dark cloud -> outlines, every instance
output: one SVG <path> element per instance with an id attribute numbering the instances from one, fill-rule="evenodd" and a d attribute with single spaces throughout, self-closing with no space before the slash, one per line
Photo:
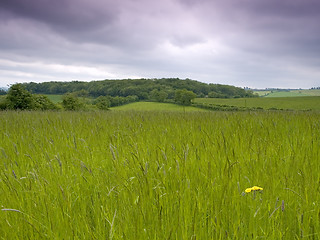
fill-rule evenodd
<path id="1" fill-rule="evenodd" d="M 250 14 L 253 13 L 260 14 L 268 17 L 269 18 L 277 17 L 284 18 L 290 18 L 295 19 L 309 17 L 307 18 L 314 17 L 319 18 L 320 2 L 316 0 L 284 0 L 280 1 L 274 0 L 270 0 L 268 1 L 250 1 L 250 4 L 246 5 L 245 9 L 246 8 Z"/>
<path id="2" fill-rule="evenodd" d="M 246 0 L 242 1 L 226 0 L 218 4 L 214 1 L 202 2 L 202 9 L 200 3 L 199 17 L 204 16 L 209 30 L 211 23 L 212 29 L 212 35 L 216 32 L 220 33 L 225 43 L 237 49 L 241 49 L 248 52 L 265 56 L 274 57 L 310 58 L 311 62 L 318 58 L 319 52 L 320 28 L 320 2 L 313 0 L 309 1 L 297 0 L 286 0 L 280 1 L 272 0 L 264 1 Z M 210 15 L 211 11 L 215 12 Z"/>
<path id="3" fill-rule="evenodd" d="M 187 77 L 208 82 L 218 82 L 243 86 L 269 87 L 265 84 L 289 86 L 296 87 L 301 83 L 308 87 L 320 85 L 319 60 L 320 24 L 320 2 L 316 0 L 195 0 L 164 0 L 160 1 L 140 0 L 123 0 L 119 1 L 103 0 L 28 0 L 1 0 L 0 5 L 0 68 L 6 76 L 13 75 L 12 79 L 18 76 L 24 76 L 28 79 L 33 77 L 41 80 L 41 76 L 50 79 L 44 74 L 45 68 L 53 76 L 63 78 L 63 71 L 67 78 L 71 77 L 75 78 L 81 73 L 80 79 L 95 77 L 105 78 L 109 76 L 117 78 L 132 76 L 143 77 Z M 39 70 L 36 65 L 29 66 L 28 62 L 39 63 Z"/>
<path id="4" fill-rule="evenodd" d="M 119 10 L 117 6 L 106 1 L 101 9 L 98 1 L 87 1 L 81 0 L 75 1 L 57 0 L 53 1 L 49 0 L 34 0 L 30 1 L 18 0 L 2 0 L 0 4 L 1 9 L 10 13 L 17 17 L 26 18 L 45 23 L 52 27 L 72 31 L 81 31 L 99 27 L 104 24 L 109 24 L 114 21 Z"/>

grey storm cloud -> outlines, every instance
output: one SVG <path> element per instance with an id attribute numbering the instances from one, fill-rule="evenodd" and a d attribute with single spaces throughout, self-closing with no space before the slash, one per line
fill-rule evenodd
<path id="1" fill-rule="evenodd" d="M 216 82 L 241 86 L 264 87 L 310 87 L 320 85 L 320 63 L 319 59 L 320 47 L 320 2 L 316 0 L 190 0 L 164 0 L 160 1 L 142 0 L 121 0 L 117 1 L 105 0 L 1 0 L 0 5 L 0 82 L 24 81 L 69 80 L 75 79 L 86 80 L 110 78 L 139 77 L 186 77 L 206 82 Z"/>
<path id="2" fill-rule="evenodd" d="M 18 0 L 2 0 L 0 4 L 1 8 L 17 17 L 26 18 L 45 23 L 55 28 L 73 31 L 80 31 L 98 27 L 108 22 L 112 22 L 117 14 L 117 10 L 115 6 L 101 9 L 98 4 L 96 6 L 97 1 L 73 1 L 57 0 L 53 1 L 49 0 L 34 0 L 30 1 Z"/>

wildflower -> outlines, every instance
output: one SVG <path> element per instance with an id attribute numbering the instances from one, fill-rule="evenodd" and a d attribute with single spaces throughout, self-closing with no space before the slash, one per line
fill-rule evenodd
<path id="1" fill-rule="evenodd" d="M 262 191 L 263 189 L 263 188 L 256 186 L 252 186 L 254 187 L 248 188 L 245 190 L 246 193 L 250 193 L 252 191 Z"/>
<path id="2" fill-rule="evenodd" d="M 252 190 L 257 191 L 263 190 L 263 188 L 257 186 L 253 186 L 252 189 Z"/>

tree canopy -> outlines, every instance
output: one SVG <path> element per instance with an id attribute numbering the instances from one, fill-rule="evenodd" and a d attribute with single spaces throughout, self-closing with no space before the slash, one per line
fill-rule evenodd
<path id="1" fill-rule="evenodd" d="M 117 97 L 122 97 L 135 96 L 140 100 L 150 100 L 163 101 L 166 99 L 174 99 L 176 90 L 183 90 L 183 89 L 194 92 L 197 97 L 206 97 L 204 96 L 223 98 L 246 97 L 255 97 L 252 91 L 237 87 L 228 85 L 214 84 L 208 84 L 189 79 L 182 80 L 177 78 L 164 78 L 160 79 L 134 79 L 112 80 L 108 80 L 85 82 L 76 81 L 68 82 L 63 82 L 25 83 L 24 85 L 27 90 L 33 93 L 44 94 L 65 94 L 71 92 L 77 92 L 80 94 L 86 94 L 92 97 L 106 96 Z"/>
<path id="2" fill-rule="evenodd" d="M 24 85 L 20 84 L 15 84 L 10 87 L 10 88 L 4 100 L 1 104 L 0 109 L 19 110 L 52 110 L 57 109 L 57 106 L 49 100 L 47 96 L 38 94 L 32 94 L 27 90 L 25 89 Z"/>
<path id="3" fill-rule="evenodd" d="M 21 84 L 16 84 L 12 86 L 11 86 L 6 97 L 7 108 L 17 110 L 15 109 L 24 110 L 32 109 L 33 107 L 33 99 L 32 94 L 25 89 Z"/>
<path id="4" fill-rule="evenodd" d="M 7 91 L 5 89 L 1 88 L 0 89 L 0 95 L 6 95 L 7 93 Z"/>
<path id="5" fill-rule="evenodd" d="M 183 90 L 177 90 L 175 93 L 175 99 L 174 99 L 176 103 L 183 105 L 191 105 L 191 101 L 196 97 L 196 94 L 191 91 L 185 90 L 185 89 Z"/>
<path id="6" fill-rule="evenodd" d="M 160 79 L 137 79 L 109 80 L 86 82 L 75 81 L 71 82 L 53 82 L 14 84 L 10 88 L 0 103 L 0 109 L 39 110 L 48 110 L 57 109 L 62 107 L 66 110 L 84 110 L 88 108 L 107 110 L 108 108 L 142 100 L 161 102 L 173 102 L 183 105 L 191 105 L 193 99 L 197 97 L 231 98 L 246 97 L 255 97 L 252 91 L 233 86 L 217 84 L 208 84 L 188 79 L 183 80 L 176 78 L 164 78 Z M 53 94 L 64 95 L 60 106 L 51 102 L 48 97 L 42 94 Z"/>

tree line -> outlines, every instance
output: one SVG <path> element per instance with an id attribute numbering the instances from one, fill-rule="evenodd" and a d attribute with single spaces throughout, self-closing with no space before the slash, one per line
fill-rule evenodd
<path id="1" fill-rule="evenodd" d="M 57 110 L 61 109 L 70 110 L 74 110 L 97 109 L 106 110 L 112 107 L 134 102 L 141 101 L 170 102 L 183 105 L 191 105 L 193 99 L 197 97 L 215 97 L 219 98 L 244 97 L 256 97 L 253 93 L 237 87 L 227 85 L 213 84 L 207 84 L 188 79 L 182 80 L 174 78 L 168 79 L 140 79 L 110 80 L 87 82 L 81 82 L 77 81 L 69 82 L 52 82 L 15 84 L 11 86 L 5 96 L 0 103 L 0 109 L 39 110 Z M 62 102 L 58 104 L 54 104 L 45 94 L 54 94 L 63 95 Z"/>
<path id="2" fill-rule="evenodd" d="M 139 100 L 159 100 L 163 101 L 166 99 L 174 99 L 176 90 L 186 90 L 194 92 L 197 97 L 229 98 L 255 97 L 252 91 L 237 87 L 228 85 L 216 84 L 208 84 L 189 79 L 184 80 L 177 78 L 162 78 L 160 79 L 134 79 L 112 80 L 108 80 L 85 82 L 76 81 L 68 82 L 50 82 L 36 83 L 32 82 L 23 84 L 28 91 L 39 94 L 64 94 L 70 92 L 76 92 L 85 90 L 89 96 L 94 97 L 105 96 L 118 97 L 137 96 Z"/>
<path id="3" fill-rule="evenodd" d="M 138 97 L 134 95 L 124 97 L 120 96 L 100 96 L 96 98 L 89 98 L 87 92 L 84 90 L 64 94 L 62 98 L 62 102 L 58 104 L 53 103 L 46 95 L 40 94 L 33 94 L 28 91 L 23 84 L 13 84 L 10 88 L 5 97 L 0 99 L 0 110 L 58 110 L 62 109 L 71 111 L 78 110 L 87 110 L 91 109 L 107 110 L 111 107 L 118 106 L 133 102 L 139 101 Z M 191 102 L 197 95 L 191 91 L 184 89 L 182 90 L 176 90 L 174 100 L 175 103 L 185 105 L 191 105 Z M 154 101 L 164 101 L 163 96 L 158 91 L 153 91 Z"/>
<path id="4" fill-rule="evenodd" d="M 7 91 L 5 89 L 1 88 L 0 89 L 0 95 L 6 95 L 7 93 Z"/>
<path id="5" fill-rule="evenodd" d="M 10 87 L 10 89 L 6 93 L 5 97 L 2 97 L 0 103 L 0 110 L 57 110 L 58 106 L 48 99 L 48 97 L 44 95 L 38 94 L 32 94 L 28 91 L 20 84 L 15 84 Z"/>

